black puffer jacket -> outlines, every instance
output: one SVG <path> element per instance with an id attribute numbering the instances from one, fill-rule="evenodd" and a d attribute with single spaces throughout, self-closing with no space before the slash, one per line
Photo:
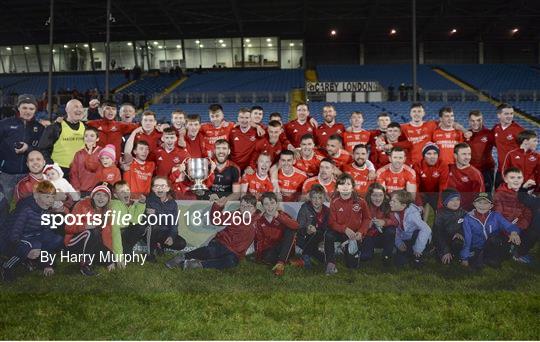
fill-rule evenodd
<path id="1" fill-rule="evenodd" d="M 297 220 L 299 224 L 299 234 L 306 236 L 307 227 L 310 225 L 316 226 L 317 230 L 324 230 L 328 227 L 329 209 L 326 205 L 322 205 L 323 217 L 322 224 L 318 225 L 317 222 L 317 213 L 313 207 L 313 205 L 308 201 L 302 205 L 298 213 Z"/>
<path id="2" fill-rule="evenodd" d="M 441 256 L 451 252 L 450 243 L 453 237 L 457 232 L 463 236 L 463 230 L 462 228 L 463 218 L 467 212 L 461 208 L 455 211 L 446 208 L 442 208 L 437 211 L 435 222 L 433 228 L 433 241 L 437 250 L 438 255 Z"/>

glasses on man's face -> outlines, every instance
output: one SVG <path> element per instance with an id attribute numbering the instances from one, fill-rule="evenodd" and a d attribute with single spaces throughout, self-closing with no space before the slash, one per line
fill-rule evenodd
<path id="1" fill-rule="evenodd" d="M 168 185 L 164 184 L 154 184 L 154 186 L 153 187 L 157 189 L 164 189 L 168 188 Z"/>

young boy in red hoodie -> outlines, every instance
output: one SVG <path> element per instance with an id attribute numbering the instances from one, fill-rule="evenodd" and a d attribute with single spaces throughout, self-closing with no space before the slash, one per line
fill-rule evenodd
<path id="1" fill-rule="evenodd" d="M 70 166 L 70 182 L 75 189 L 81 193 L 82 197 L 84 197 L 89 194 L 97 183 L 97 171 L 100 165 L 99 158 L 99 152 L 103 149 L 97 145 L 99 140 L 98 135 L 99 133 L 97 129 L 92 127 L 87 127 L 84 134 L 85 147 L 76 153 Z"/>
<path id="2" fill-rule="evenodd" d="M 529 208 L 518 199 L 518 194 L 519 190 L 523 184 L 524 180 L 523 172 L 514 166 L 505 170 L 503 173 L 504 182 L 497 189 L 494 198 L 494 210 L 498 212 L 506 219 L 520 228 L 520 236 L 523 237 L 525 231 L 529 228 L 532 217 L 532 214 Z"/>
<path id="3" fill-rule="evenodd" d="M 330 203 L 330 213 L 328 227 L 324 239 L 324 245 L 326 261 L 326 274 L 331 275 L 337 273 L 335 251 L 335 242 L 348 243 L 344 248 L 345 262 L 348 268 L 357 268 L 359 264 L 359 256 L 358 258 L 359 244 L 363 241 L 371 223 L 371 216 L 366 202 L 354 191 L 355 183 L 351 175 L 343 173 L 336 179 L 336 184 L 337 192 L 332 199 Z"/>
<path id="4" fill-rule="evenodd" d="M 121 180 L 121 175 L 119 170 L 115 163 L 116 158 L 116 154 L 114 145 L 109 144 L 99 152 L 98 156 L 101 165 L 96 174 L 96 182 L 104 182 L 112 185 Z"/>
<path id="5" fill-rule="evenodd" d="M 540 154 L 536 151 L 538 143 L 538 136 L 534 130 L 525 130 L 518 134 L 516 139 L 519 145 L 519 148 L 510 151 L 506 156 L 503 167 L 503 172 L 512 167 L 520 169 L 523 173 L 524 183 L 529 181 L 536 186 L 537 193 L 540 189 Z"/>
<path id="6" fill-rule="evenodd" d="M 272 192 L 264 192 L 261 197 L 261 201 L 263 208 L 263 213 L 255 224 L 255 249 L 256 259 L 262 262 L 275 265 L 272 269 L 275 275 L 279 276 L 283 275 L 285 266 L 290 254 L 294 252 L 294 242 L 299 225 L 297 221 L 284 212 L 278 209 L 278 202 L 277 195 Z"/>

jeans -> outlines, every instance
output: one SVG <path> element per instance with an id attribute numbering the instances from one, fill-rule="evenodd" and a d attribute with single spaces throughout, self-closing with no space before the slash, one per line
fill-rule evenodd
<path id="1" fill-rule="evenodd" d="M 185 254 L 186 259 L 195 259 L 200 260 L 204 268 L 223 269 L 230 268 L 234 267 L 238 265 L 239 261 L 238 257 L 231 251 L 217 240 L 213 239 L 207 246 L 201 247 L 189 252 Z"/>

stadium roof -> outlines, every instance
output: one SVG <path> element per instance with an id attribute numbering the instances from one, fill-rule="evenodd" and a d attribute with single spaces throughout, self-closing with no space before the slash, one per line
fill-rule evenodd
<path id="1" fill-rule="evenodd" d="M 411 0 L 199 0 L 112 0 L 111 41 L 155 39 L 200 38 L 253 36 L 276 36 L 317 40 L 325 38 L 353 42 L 409 41 L 411 36 Z M 443 41 L 447 40 L 470 41 L 497 41 L 512 40 L 535 41 L 540 40 L 540 1 L 534 0 L 511 1 L 505 0 L 417 0 L 417 32 L 420 41 Z M 33 44 L 48 44 L 49 0 L 1 0 L 0 5 L 0 45 Z M 106 1 L 55 0 L 55 42 L 105 41 Z M 328 33 L 333 29 L 337 30 L 337 37 L 330 38 Z M 396 35 L 389 34 L 392 29 L 396 29 Z"/>

